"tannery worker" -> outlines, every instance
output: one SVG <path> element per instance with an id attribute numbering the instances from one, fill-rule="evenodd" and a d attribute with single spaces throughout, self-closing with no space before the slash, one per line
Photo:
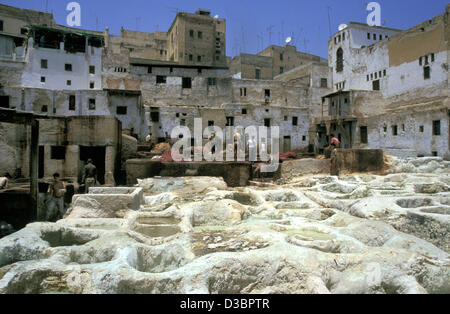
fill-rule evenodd
<path id="1" fill-rule="evenodd" d="M 64 196 L 66 187 L 64 182 L 60 181 L 60 174 L 56 172 L 53 176 L 53 181 L 50 185 L 48 191 L 50 198 L 48 202 L 48 206 L 46 216 L 46 221 L 50 221 L 50 219 L 57 217 L 58 213 L 61 218 L 65 215 L 64 204 Z"/>
<path id="2" fill-rule="evenodd" d="M 85 192 L 89 194 L 89 188 L 94 187 L 97 183 L 97 169 L 95 165 L 93 163 L 92 159 L 88 159 L 87 164 L 85 167 L 84 177 L 83 178 L 83 182 L 85 185 Z"/>

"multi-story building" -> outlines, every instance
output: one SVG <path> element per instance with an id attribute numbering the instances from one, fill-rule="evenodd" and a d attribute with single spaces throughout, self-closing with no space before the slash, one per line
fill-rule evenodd
<path id="1" fill-rule="evenodd" d="M 109 39 L 108 47 L 116 54 L 120 54 L 122 50 L 128 50 L 130 57 L 153 60 L 168 61 L 168 33 L 156 31 L 152 33 L 149 33 L 126 30 L 122 27 L 120 36 L 107 36 Z"/>
<path id="2" fill-rule="evenodd" d="M 249 79 L 254 79 L 271 80 L 279 75 L 299 67 L 312 63 L 312 62 L 322 64 L 327 67 L 328 61 L 318 56 L 313 55 L 297 51 L 296 47 L 291 45 L 280 46 L 272 45 L 255 55 L 243 53 L 233 58 L 230 64 L 230 71 L 236 78 Z"/>
<path id="3" fill-rule="evenodd" d="M 445 13 L 404 31 L 381 27 L 372 27 L 353 22 L 333 36 L 329 43 L 329 63 L 332 73 L 334 93 L 324 97 L 323 116 L 315 120 L 319 141 L 323 146 L 331 134 L 341 137 L 345 147 L 360 147 L 388 149 L 394 154 L 421 156 L 445 156 L 449 151 L 449 103 L 448 99 L 449 27 L 450 6 L 447 6 Z"/>
<path id="4" fill-rule="evenodd" d="M 216 17 L 211 17 L 211 12 L 208 10 L 199 9 L 195 14 L 179 12 L 168 32 L 168 60 L 179 64 L 218 67 L 226 67 L 227 63 L 226 54 L 226 20 Z"/>

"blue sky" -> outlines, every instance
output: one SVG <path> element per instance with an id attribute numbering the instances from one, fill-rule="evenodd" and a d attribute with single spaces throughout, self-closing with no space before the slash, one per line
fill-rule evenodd
<path id="1" fill-rule="evenodd" d="M 332 34 L 336 32 L 339 24 L 355 21 L 366 22 L 367 13 L 366 6 L 369 1 L 363 0 L 230 0 L 165 0 L 161 1 L 147 0 L 74 0 L 81 4 L 82 14 L 82 28 L 88 29 L 103 30 L 108 25 L 112 34 L 119 34 L 122 26 L 127 29 L 149 32 L 156 30 L 167 31 L 170 26 L 177 11 L 194 12 L 199 8 L 211 9 L 213 15 L 218 15 L 227 20 L 227 55 L 233 56 L 241 52 L 254 53 L 271 44 L 283 44 L 285 38 L 291 36 L 298 50 L 319 55 L 326 58 L 330 29 L 328 17 L 328 10 L 330 14 Z M 444 13 L 447 0 L 378 0 L 382 9 L 382 21 L 385 26 L 402 29 L 406 29 L 437 15 Z M 65 25 L 67 13 L 65 9 L 70 0 L 0 0 L 0 3 L 23 8 L 39 10 L 53 12 L 57 23 Z"/>

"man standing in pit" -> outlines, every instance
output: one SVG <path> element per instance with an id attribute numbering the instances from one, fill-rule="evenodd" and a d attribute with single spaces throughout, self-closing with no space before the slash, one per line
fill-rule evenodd
<path id="1" fill-rule="evenodd" d="M 85 185 L 85 194 L 89 193 L 89 188 L 94 187 L 96 186 L 97 182 L 97 169 L 96 167 L 93 163 L 92 159 L 88 159 L 87 164 L 85 167 L 85 169 L 83 181 Z"/>
<path id="2" fill-rule="evenodd" d="M 46 221 L 50 221 L 51 219 L 55 219 L 58 215 L 62 218 L 65 214 L 64 203 L 64 196 L 66 187 L 64 182 L 60 181 L 60 176 L 58 172 L 53 175 L 54 181 L 50 185 L 48 190 L 48 194 L 50 194 L 50 198 L 48 202 L 48 206 L 46 216 Z M 56 212 L 55 210 L 56 207 Z"/>

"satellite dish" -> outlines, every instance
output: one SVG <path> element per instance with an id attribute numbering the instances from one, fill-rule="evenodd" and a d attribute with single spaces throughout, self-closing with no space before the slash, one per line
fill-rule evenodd
<path id="1" fill-rule="evenodd" d="M 348 27 L 346 24 L 340 24 L 338 28 L 339 30 L 340 31 L 341 31 Z"/>
<path id="2" fill-rule="evenodd" d="M 219 15 L 215 15 L 214 18 L 217 19 L 219 18 Z"/>
<path id="3" fill-rule="evenodd" d="M 288 37 L 288 39 L 287 37 L 285 41 L 286 43 L 287 44 L 288 44 L 292 42 L 292 37 Z"/>

